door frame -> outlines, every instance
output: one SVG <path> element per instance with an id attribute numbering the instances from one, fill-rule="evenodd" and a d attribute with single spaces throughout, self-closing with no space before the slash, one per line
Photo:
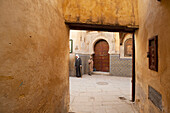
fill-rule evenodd
<path id="1" fill-rule="evenodd" d="M 136 83 L 135 85 L 136 82 L 135 77 L 136 79 L 135 74 L 135 34 L 133 33 L 132 41 L 133 49 L 132 62 L 132 102 L 136 101 L 135 100 L 135 87 Z"/>
<path id="2" fill-rule="evenodd" d="M 135 70 L 135 33 L 139 28 L 139 26 L 128 26 L 130 27 L 126 26 L 112 25 L 93 24 L 82 23 L 74 22 L 67 22 L 66 20 L 65 24 L 67 25 L 68 29 L 81 30 L 101 31 L 114 32 L 118 32 L 133 33 L 133 48 L 132 63 L 133 67 L 132 65 L 132 102 L 136 101 L 135 100 L 135 87 L 136 83 L 135 85 L 136 82 L 135 77 L 136 79 Z"/>
<path id="3" fill-rule="evenodd" d="M 106 72 L 110 72 L 110 56 L 109 51 L 110 47 L 108 42 L 106 41 L 108 40 L 103 39 L 99 39 L 93 44 L 94 46 L 93 47 L 94 51 L 93 58 L 95 57 L 95 48 L 96 44 L 100 41 L 105 41 L 107 43 L 108 47 L 108 63 L 109 61 L 108 66 L 108 71 L 103 71 L 101 68 L 101 71 Z M 95 62 L 94 63 L 95 65 Z M 102 65 L 102 67 L 103 67 L 103 66 Z"/>

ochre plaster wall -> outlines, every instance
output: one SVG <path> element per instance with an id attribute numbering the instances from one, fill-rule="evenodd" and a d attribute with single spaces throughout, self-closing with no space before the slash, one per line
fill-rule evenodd
<path id="1" fill-rule="evenodd" d="M 161 0 L 161 3 L 156 0 L 139 0 L 139 30 L 137 34 L 135 35 L 137 36 L 136 41 L 136 77 L 136 97 L 137 101 L 136 102 L 139 108 L 141 113 L 162 113 L 158 108 L 154 106 L 150 100 L 148 100 L 148 85 L 152 86 L 153 88 L 162 94 L 163 113 L 170 113 L 170 1 L 168 0 Z M 153 71 L 149 69 L 148 68 L 148 60 L 147 56 L 148 48 L 148 39 L 158 34 L 158 72 Z"/>
<path id="2" fill-rule="evenodd" d="M 17 0 L 13 1 L 9 0 L 0 0 L 0 66 L 0 113 L 68 113 L 69 93 L 69 72 L 68 74 L 69 66 L 69 41 L 68 30 L 64 23 L 64 19 L 62 13 L 62 4 L 63 0 Z"/>
<path id="3" fill-rule="evenodd" d="M 65 0 L 63 7 L 64 11 L 64 15 L 66 22 L 80 23 L 99 24 L 112 25 L 127 26 L 131 26 L 138 25 L 138 10 L 137 0 Z"/>

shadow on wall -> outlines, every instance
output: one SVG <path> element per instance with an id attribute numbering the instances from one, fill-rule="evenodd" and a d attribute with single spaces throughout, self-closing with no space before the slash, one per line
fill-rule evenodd
<path id="1" fill-rule="evenodd" d="M 78 54 L 82 61 L 82 73 L 84 74 L 88 74 L 88 60 L 90 57 L 90 55 L 86 54 Z M 75 55 L 77 54 L 73 53 L 71 55 L 70 53 L 69 64 L 69 76 L 76 76 L 75 63 Z"/>

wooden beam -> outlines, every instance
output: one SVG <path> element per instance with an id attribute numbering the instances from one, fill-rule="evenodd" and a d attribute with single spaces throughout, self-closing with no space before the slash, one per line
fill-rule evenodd
<path id="1" fill-rule="evenodd" d="M 116 32 L 121 32 L 134 33 L 136 29 L 137 31 L 138 27 L 139 26 L 127 26 L 113 25 L 109 25 L 95 24 L 81 23 L 75 23 L 69 22 L 65 22 L 66 26 L 67 24 L 70 29 L 79 30 L 86 30 L 97 31 L 101 31 Z"/>

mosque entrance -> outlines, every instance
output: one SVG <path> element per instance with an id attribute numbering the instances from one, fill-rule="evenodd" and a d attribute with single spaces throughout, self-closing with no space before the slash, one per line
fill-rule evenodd
<path id="1" fill-rule="evenodd" d="M 98 41 L 97 41 L 94 47 L 95 54 L 94 55 L 94 68 L 97 70 L 95 71 L 109 72 L 109 57 L 108 50 L 109 52 L 109 47 L 108 43 L 104 40 L 100 40 Z"/>

